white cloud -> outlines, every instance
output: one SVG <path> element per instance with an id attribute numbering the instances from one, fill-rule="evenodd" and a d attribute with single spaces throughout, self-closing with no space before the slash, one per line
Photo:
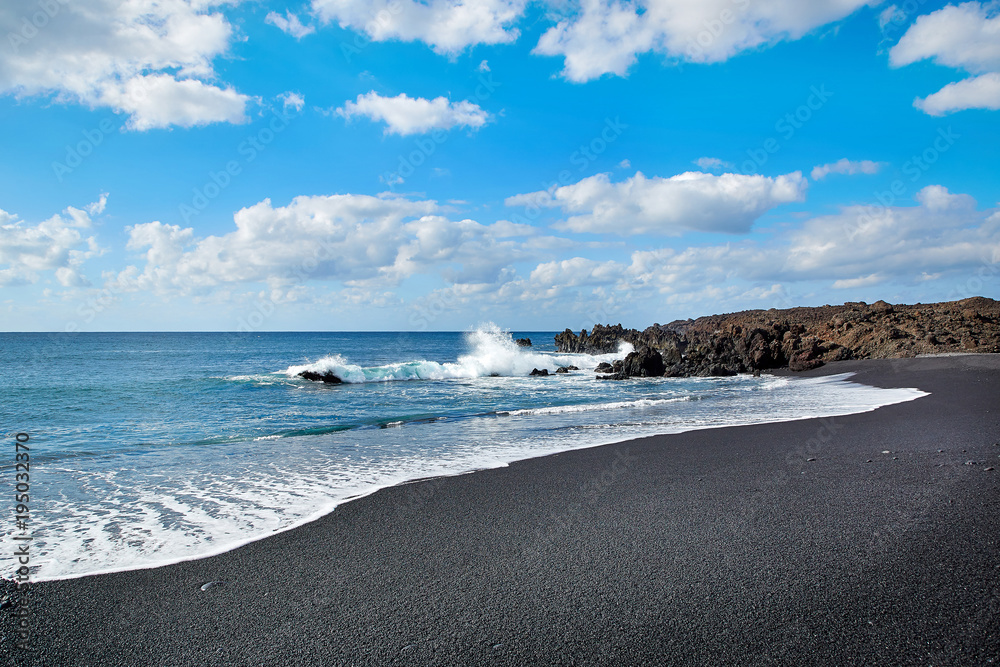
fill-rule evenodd
<path id="1" fill-rule="evenodd" d="M 265 22 L 275 26 L 282 31 L 298 40 L 306 36 L 315 32 L 315 27 L 303 25 L 297 15 L 287 10 L 285 17 L 272 11 L 267 14 L 265 18 Z"/>
<path id="2" fill-rule="evenodd" d="M 854 289 L 862 287 L 866 287 L 882 283 L 886 281 L 887 277 L 878 273 L 874 273 L 869 275 L 851 279 L 840 279 L 835 281 L 831 286 L 835 289 Z"/>
<path id="3" fill-rule="evenodd" d="M 963 194 L 952 194 L 946 187 L 939 185 L 929 185 L 916 193 L 915 198 L 926 210 L 937 213 L 948 211 L 957 212 L 974 210 L 976 202 L 971 196 Z"/>
<path id="4" fill-rule="evenodd" d="M 103 100 L 116 110 L 130 114 L 128 128 L 140 131 L 176 126 L 189 127 L 218 122 L 240 123 L 245 121 L 244 109 L 248 98 L 232 88 L 220 88 L 195 79 L 185 79 L 179 80 L 168 74 L 132 77 L 121 88 L 113 87 L 105 91 Z"/>
<path id="5" fill-rule="evenodd" d="M 923 99 L 917 98 L 913 104 L 918 108 L 933 116 L 939 116 L 957 111 L 976 108 L 981 109 L 996 110 L 1000 109 L 1000 73 L 994 72 L 948 84 L 938 91 Z"/>
<path id="6" fill-rule="evenodd" d="M 563 75 L 569 80 L 583 82 L 608 73 L 624 76 L 639 54 L 651 51 L 695 63 L 721 62 L 741 52 L 785 39 L 798 39 L 814 29 L 847 16 L 866 4 L 868 0 L 834 0 L 830 2 L 803 2 L 797 0 L 703 0 L 692 2 L 686 0 L 582 0 L 569 4 L 563 19 L 544 33 L 535 49 L 536 54 L 564 57 Z"/>
<path id="7" fill-rule="evenodd" d="M 957 111 L 975 108 L 994 110 L 1000 109 L 1000 14 L 995 3 L 967 2 L 957 6 L 950 5 L 917 19 L 900 40 L 890 51 L 890 65 L 900 67 L 925 59 L 933 59 L 937 64 L 962 69 L 978 76 L 951 83 L 925 98 L 916 98 L 913 105 L 931 115 L 938 116 Z"/>
<path id="8" fill-rule="evenodd" d="M 714 171 L 733 168 L 733 164 L 715 157 L 700 157 L 692 163 L 704 170 Z"/>
<path id="9" fill-rule="evenodd" d="M 79 0 L 51 3 L 57 8 L 39 29 L 22 20 L 39 12 L 39 4 L 33 0 L 5 0 L 0 11 L 0 34 L 7 35 L 8 47 L 0 63 L 0 92 L 23 97 L 53 94 L 58 102 L 110 108 L 129 117 L 129 128 L 142 129 L 176 126 L 187 127 L 215 122 L 243 122 L 249 98 L 230 87 L 215 85 L 212 61 L 227 51 L 233 30 L 221 13 L 211 11 L 214 3 L 203 0 Z"/>
<path id="10" fill-rule="evenodd" d="M 346 101 L 343 107 L 336 109 L 337 114 L 349 120 L 356 116 L 363 116 L 375 121 L 381 121 L 386 123 L 385 133 L 404 135 L 423 133 L 438 129 L 445 130 L 458 126 L 478 129 L 488 122 L 491 116 L 477 105 L 469 101 L 453 102 L 444 97 L 438 97 L 432 100 L 421 98 L 412 98 L 403 93 L 394 97 L 384 97 L 372 91 L 358 96 L 356 101 Z"/>
<path id="11" fill-rule="evenodd" d="M 516 242 L 502 239 L 528 232 L 508 223 L 483 225 L 471 220 L 452 221 L 442 216 L 437 203 L 386 196 L 346 195 L 296 197 L 288 206 L 274 207 L 268 199 L 234 214 L 236 229 L 224 235 L 196 238 L 192 229 L 152 222 L 128 227 L 130 250 L 143 251 L 144 267 L 129 266 L 113 280 L 118 288 L 183 294 L 207 292 L 230 283 L 267 282 L 273 290 L 312 280 L 335 280 L 353 288 L 376 290 L 395 285 L 414 274 L 438 272 L 452 283 L 493 280 L 508 263 L 528 255 Z"/>
<path id="12" fill-rule="evenodd" d="M 648 178 L 638 171 L 632 178 L 613 184 L 607 174 L 599 174 L 559 188 L 511 197 L 506 200 L 507 206 L 528 206 L 555 207 L 573 215 L 555 227 L 578 232 L 629 234 L 652 233 L 676 236 L 685 231 L 705 231 L 735 233 L 748 232 L 756 219 L 779 204 L 804 200 L 807 183 L 799 171 L 773 178 L 756 175 L 725 174 L 715 175 L 699 172 L 687 172 L 668 178 Z"/>
<path id="13" fill-rule="evenodd" d="M 525 289 L 526 294 L 536 297 L 549 299 L 561 296 L 569 289 L 587 286 L 591 287 L 617 283 L 622 280 L 623 265 L 614 261 L 600 261 L 579 257 L 539 264 L 530 273 Z"/>
<path id="14" fill-rule="evenodd" d="M 890 23 L 902 21 L 905 18 L 906 14 L 895 5 L 890 5 L 881 11 L 879 15 L 878 22 L 880 29 L 884 30 Z"/>
<path id="15" fill-rule="evenodd" d="M 62 286 L 70 287 L 90 284 L 81 272 L 84 261 L 103 252 L 94 236 L 84 236 L 91 227 L 91 215 L 99 214 L 103 210 L 107 195 L 102 195 L 100 200 L 81 209 L 68 207 L 61 213 L 34 225 L 24 223 L 15 216 L 0 209 L 0 286 L 33 284 L 40 280 L 42 272 L 52 271 Z"/>
<path id="16" fill-rule="evenodd" d="M 375 42 L 393 40 L 426 42 L 439 54 L 456 54 L 473 45 L 510 43 L 517 39 L 519 32 L 513 25 L 524 13 L 525 0 L 429 0 L 425 3 L 414 0 L 312 0 L 313 11 L 324 23 L 336 22 L 340 27 L 366 33 Z"/>
<path id="17" fill-rule="evenodd" d="M 488 64 L 488 61 L 484 59 L 480 63 L 477 69 L 477 71 L 484 73 L 486 72 L 490 72 L 491 70 Z"/>
<path id="18" fill-rule="evenodd" d="M 868 160 L 856 161 L 850 161 L 844 157 L 836 162 L 819 165 L 813 168 L 811 175 L 812 180 L 821 180 L 831 173 L 838 174 L 853 175 L 861 173 L 864 174 L 876 174 L 885 163 L 876 162 Z"/>
<path id="19" fill-rule="evenodd" d="M 917 192 L 918 206 L 892 207 L 847 206 L 836 214 L 809 219 L 792 231 L 780 231 L 764 241 L 747 239 L 733 243 L 681 248 L 658 248 L 634 251 L 626 262 L 575 257 L 538 264 L 527 279 L 514 277 L 505 284 L 475 297 L 476 301 L 558 299 L 562 311 L 579 305 L 581 312 L 592 312 L 606 302 L 650 303 L 659 310 L 672 304 L 696 304 L 701 314 L 760 305 L 764 307 L 790 305 L 784 296 L 787 285 L 820 283 L 835 289 L 856 290 L 880 284 L 913 285 L 946 278 L 968 276 L 1000 257 L 1000 210 L 976 211 L 976 201 L 966 195 L 952 193 L 937 184 Z M 947 282 L 938 289 L 940 300 L 955 298 Z"/>
<path id="20" fill-rule="evenodd" d="M 305 102 L 304 96 L 298 93 L 289 91 L 278 95 L 278 97 L 282 102 L 284 111 L 288 111 L 289 109 L 293 109 L 297 112 L 300 112 L 304 108 Z"/>
<path id="21" fill-rule="evenodd" d="M 938 64 L 978 73 L 1000 69 L 1000 17 L 995 10 L 978 2 L 967 2 L 957 6 L 950 5 L 917 19 L 890 52 L 890 64 L 894 67 L 900 67 L 925 59 L 933 58 Z"/>

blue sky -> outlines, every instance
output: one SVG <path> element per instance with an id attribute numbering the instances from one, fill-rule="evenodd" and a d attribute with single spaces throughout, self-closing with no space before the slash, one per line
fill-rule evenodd
<path id="1" fill-rule="evenodd" d="M 461 330 L 488 320 L 516 330 L 577 329 L 608 321 L 634 326 L 736 310 L 857 301 L 934 302 L 977 295 L 1000 297 L 1000 4 L 766 0 L 524 2 L 520 0 L 314 0 L 303 2 L 184 0 L 11 0 L 0 12 L 0 252 L 0 330 Z"/>

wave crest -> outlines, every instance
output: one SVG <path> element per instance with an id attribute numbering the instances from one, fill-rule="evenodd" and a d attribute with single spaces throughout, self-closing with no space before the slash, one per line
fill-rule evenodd
<path id="1" fill-rule="evenodd" d="M 540 352 L 518 346 L 509 332 L 491 323 L 466 334 L 465 341 L 469 351 L 454 362 L 439 362 L 421 359 L 377 366 L 365 367 L 352 363 L 341 354 L 331 354 L 311 363 L 290 366 L 282 372 L 292 379 L 306 370 L 322 374 L 332 373 L 348 384 L 410 380 L 469 379 L 492 376 L 515 377 L 526 376 L 535 368 L 548 370 L 552 373 L 561 366 L 575 365 L 583 371 L 592 371 L 601 362 L 621 358 L 632 350 L 632 346 L 624 342 L 618 352 L 605 355 L 564 354 Z"/>

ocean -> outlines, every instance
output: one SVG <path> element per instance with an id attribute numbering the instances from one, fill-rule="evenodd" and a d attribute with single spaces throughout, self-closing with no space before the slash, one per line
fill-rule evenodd
<path id="1" fill-rule="evenodd" d="M 846 375 L 810 379 L 777 377 L 598 379 L 592 370 L 599 362 L 622 358 L 629 348 L 601 356 L 556 353 L 551 332 L 510 332 L 488 324 L 467 332 L 413 333 L 0 333 L 0 427 L 8 453 L 0 455 L 0 485 L 10 486 L 8 504 L 14 508 L 16 433 L 30 437 L 30 489 L 31 579 L 37 581 L 156 566 L 219 553 L 315 519 L 344 502 L 410 480 L 502 466 L 517 460 L 659 433 L 856 413 L 925 395 L 914 389 L 880 389 L 852 383 Z M 330 371 L 345 380 L 343 385 L 325 385 L 296 377 L 301 370 Z M 529 377 L 532 368 L 580 367 L 570 374 Z M 10 577 L 18 565 L 8 557 L 0 575 Z M 16 533 L 13 519 L 3 527 L 7 545 Z M 521 349 L 513 341 L 528 336 L 534 346 Z"/>

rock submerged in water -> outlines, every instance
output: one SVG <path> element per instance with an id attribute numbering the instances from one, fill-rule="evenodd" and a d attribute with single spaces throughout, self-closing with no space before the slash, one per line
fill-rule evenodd
<path id="1" fill-rule="evenodd" d="M 518 346 L 523 347 L 531 347 L 532 345 L 531 339 L 526 337 L 524 338 L 516 339 L 515 342 Z"/>
<path id="2" fill-rule="evenodd" d="M 559 367 L 555 372 L 558 374 L 566 374 L 570 372 L 579 370 L 579 368 L 573 365 L 563 367 Z"/>
<path id="3" fill-rule="evenodd" d="M 328 384 L 338 385 L 343 383 L 342 379 L 335 375 L 331 372 L 327 372 L 322 374 L 312 371 L 303 371 L 298 374 L 298 376 L 308 380 Z"/>
<path id="4" fill-rule="evenodd" d="M 594 372 L 597 373 L 613 373 L 614 371 L 613 365 L 607 362 L 602 362 L 597 365 Z"/>
<path id="5" fill-rule="evenodd" d="M 546 377 L 550 375 L 547 369 L 541 369 L 533 368 L 529 375 L 532 376 L 539 376 Z"/>

